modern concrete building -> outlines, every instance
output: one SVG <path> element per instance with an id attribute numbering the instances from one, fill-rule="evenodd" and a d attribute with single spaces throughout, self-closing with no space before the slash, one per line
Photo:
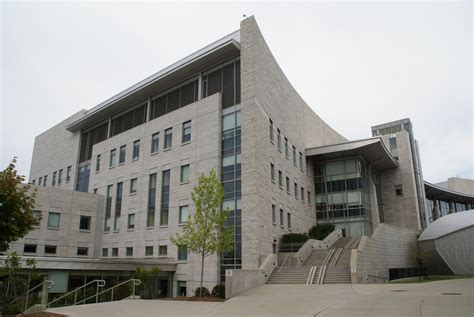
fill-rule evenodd
<path id="1" fill-rule="evenodd" d="M 45 215 L 57 211 L 68 214 L 72 221 L 59 224 L 59 231 L 72 232 L 60 242 L 70 247 L 64 249 L 59 243 L 56 230 L 45 224 L 11 247 L 24 255 L 45 256 L 41 244 L 52 245 L 52 240 L 58 241 L 57 252 L 43 261 L 58 263 L 60 257 L 78 258 L 73 267 L 59 266 L 61 270 L 93 270 L 95 275 L 132 269 L 130 263 L 165 267 L 161 287 L 162 295 L 190 294 L 198 286 L 200 273 L 198 258 L 172 244 L 170 238 L 180 231 L 189 214 L 193 213 L 191 193 L 199 175 L 216 170 L 225 189 L 224 206 L 231 209 L 229 224 L 235 227 L 234 250 L 205 258 L 205 286 L 210 287 L 223 280 L 226 269 L 257 269 L 268 255 L 277 252 L 279 239 L 284 233 L 305 232 L 318 222 L 332 222 L 348 236 L 369 236 L 381 222 L 417 231 L 426 226 L 423 183 L 418 149 L 409 119 L 371 128 L 374 137 L 350 142 L 324 122 L 301 98 L 287 79 L 268 48 L 254 18 L 242 20 L 239 30 L 224 37 L 88 110 L 82 110 L 38 136 L 35 141 L 29 182 L 41 189 L 37 208 Z M 95 209 L 90 211 L 90 231 L 82 232 L 82 208 L 80 203 L 77 211 L 69 209 L 70 199 L 56 209 L 40 201 L 50 196 L 91 197 L 87 204 L 94 202 Z M 37 239 L 37 248 L 33 252 L 32 239 Z M 86 254 L 78 249 L 88 247 Z M 43 187 L 54 188 L 43 192 Z"/>

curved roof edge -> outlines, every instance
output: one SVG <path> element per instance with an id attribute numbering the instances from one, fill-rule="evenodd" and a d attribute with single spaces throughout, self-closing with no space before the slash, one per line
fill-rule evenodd
<path id="1" fill-rule="evenodd" d="M 474 210 L 465 211 L 451 214 L 442 217 L 433 222 L 423 231 L 418 240 L 421 241 L 425 241 L 437 239 L 442 237 L 464 229 L 474 226 Z"/>
<path id="2" fill-rule="evenodd" d="M 452 190 L 424 181 L 426 196 L 428 199 L 432 199 L 436 198 L 441 199 L 448 199 L 456 202 L 456 200 L 461 203 L 469 201 L 473 201 L 470 203 L 474 203 L 474 196 L 469 194 Z"/>

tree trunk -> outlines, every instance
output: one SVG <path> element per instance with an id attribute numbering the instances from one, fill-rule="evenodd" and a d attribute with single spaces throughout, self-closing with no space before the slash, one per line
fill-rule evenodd
<path id="1" fill-rule="evenodd" d="M 200 297 L 203 297 L 203 276 L 204 264 L 204 260 L 205 256 L 204 253 L 200 256 L 202 257 L 201 260 L 201 269 L 200 286 Z"/>

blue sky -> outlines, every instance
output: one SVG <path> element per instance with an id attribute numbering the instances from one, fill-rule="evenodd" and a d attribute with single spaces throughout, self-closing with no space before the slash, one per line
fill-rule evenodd
<path id="1" fill-rule="evenodd" d="M 88 109 L 183 57 L 238 28 L 243 14 L 254 15 L 272 51 L 286 75 L 306 102 L 329 124 L 349 139 L 370 137 L 370 126 L 407 117 L 411 118 L 420 145 L 424 176 L 429 182 L 440 182 L 451 176 L 473 178 L 473 144 L 472 19 L 473 8 L 471 1 L 404 2 L 344 2 L 178 3 L 145 2 L 141 3 L 88 2 L 55 2 L 43 3 L 1 2 L 1 73 L 0 144 L 2 169 L 14 155 L 19 157 L 18 170 L 28 176 L 35 136 L 83 108 Z"/>

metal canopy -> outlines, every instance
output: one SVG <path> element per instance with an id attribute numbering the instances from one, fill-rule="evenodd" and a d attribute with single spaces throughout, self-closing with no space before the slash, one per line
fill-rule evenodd
<path id="1" fill-rule="evenodd" d="M 354 156 L 361 156 L 374 168 L 378 171 L 383 171 L 399 167 L 398 162 L 389 152 L 379 136 L 374 138 L 352 141 L 319 147 L 310 148 L 305 151 L 307 157 L 320 161 L 344 158 Z"/>
<path id="2" fill-rule="evenodd" d="M 240 32 L 237 31 L 229 35 L 184 58 L 112 97 L 91 109 L 87 111 L 86 115 L 68 125 L 66 129 L 72 132 L 95 125 L 107 119 L 111 116 L 136 105 L 151 96 L 159 93 L 179 83 L 196 75 L 200 72 L 239 55 L 240 53 Z"/>
<path id="3" fill-rule="evenodd" d="M 426 198 L 433 200 L 438 200 L 449 201 L 457 203 L 467 204 L 474 204 L 474 196 L 464 193 L 458 192 L 441 187 L 430 183 L 424 180 L 425 194 L 426 192 Z"/>

